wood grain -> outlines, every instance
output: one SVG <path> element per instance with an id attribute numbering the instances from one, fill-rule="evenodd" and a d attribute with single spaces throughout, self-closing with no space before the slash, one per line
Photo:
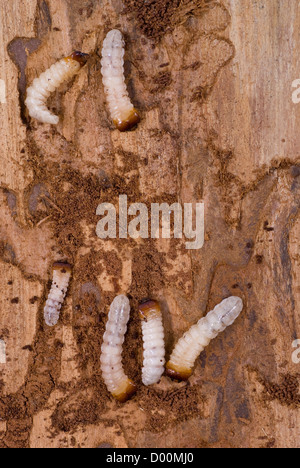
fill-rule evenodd
<path id="1" fill-rule="evenodd" d="M 69 0 L 0 0 L 0 74 L 1 84 L 0 105 L 1 164 L 0 287 L 0 338 L 6 342 L 6 364 L 0 364 L 0 444 L 4 447 L 126 447 L 269 447 L 294 448 L 299 446 L 299 364 L 292 362 L 292 342 L 300 336 L 300 222 L 299 213 L 300 191 L 300 105 L 292 103 L 293 81 L 299 78 L 299 1 L 282 2 L 273 0 L 239 1 L 183 2 L 160 40 L 143 36 L 134 12 L 129 13 L 120 0 L 89 1 Z M 176 384 L 164 376 L 161 383 L 148 390 L 141 386 L 140 371 L 142 360 L 140 331 L 136 304 L 148 293 L 162 302 L 168 357 L 177 338 L 192 324 L 230 293 L 242 297 L 246 307 L 234 326 L 212 342 L 199 359 L 190 383 Z M 97 203 L 105 200 L 115 204 L 124 192 L 131 202 L 205 202 L 205 245 L 198 251 L 186 251 L 183 240 L 100 240 L 95 236 Z M 140 386 L 137 395 L 123 406 L 111 400 L 101 380 L 99 353 L 110 300 L 120 292 L 131 295 L 132 317 L 125 345 L 124 367 Z M 101 80 L 99 53 L 107 30 L 118 26 L 126 36 L 126 71 L 130 95 L 143 117 L 136 130 L 123 134 L 114 129 L 107 112 Z M 57 129 L 29 120 L 23 103 L 27 84 L 53 63 L 76 49 L 91 54 L 88 62 L 75 79 L 52 96 L 48 104 L 62 116 Z M 48 291 L 52 262 L 63 258 L 74 263 L 73 279 L 59 325 L 50 331 L 43 323 L 43 306 Z"/>

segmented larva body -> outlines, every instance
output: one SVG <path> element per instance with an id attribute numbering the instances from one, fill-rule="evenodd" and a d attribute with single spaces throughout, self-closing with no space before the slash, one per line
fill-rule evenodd
<path id="1" fill-rule="evenodd" d="M 57 324 L 59 319 L 60 311 L 66 295 L 68 287 L 72 272 L 72 269 L 70 265 L 66 263 L 54 263 L 53 268 L 53 279 L 51 289 L 48 296 L 44 310 L 44 318 L 47 325 L 51 327 Z"/>
<path id="2" fill-rule="evenodd" d="M 60 60 L 54 64 L 33 81 L 32 85 L 27 90 L 27 97 L 25 101 L 30 116 L 42 122 L 57 125 L 59 121 L 59 117 L 51 113 L 47 107 L 46 102 L 52 92 L 57 88 L 65 81 L 70 80 L 80 69 L 86 62 L 88 55 L 80 52 L 74 52 L 71 55 Z"/>
<path id="3" fill-rule="evenodd" d="M 143 346 L 144 349 L 143 354 L 142 382 L 147 386 L 158 382 L 164 372 L 165 356 L 164 333 L 161 310 L 159 303 L 153 300 L 140 304 L 139 311 L 142 322 Z"/>
<path id="4" fill-rule="evenodd" d="M 219 304 L 203 318 L 202 318 L 185 333 L 182 338 L 178 341 L 166 366 L 166 371 L 167 375 L 177 380 L 188 380 L 191 374 L 196 359 L 211 340 L 233 323 L 239 315 L 243 308 L 243 301 L 238 297 L 233 296 L 224 300 Z"/>
<path id="5" fill-rule="evenodd" d="M 111 30 L 107 35 L 103 43 L 101 65 L 102 79 L 106 96 L 106 99 L 111 117 L 116 127 L 121 131 L 125 131 L 130 129 L 140 121 L 140 117 L 130 100 L 126 87 L 124 75 L 124 41 L 121 32 L 118 30 Z"/>
<path id="6" fill-rule="evenodd" d="M 120 402 L 125 402 L 129 397 L 135 393 L 136 387 L 132 380 L 131 380 L 125 375 L 122 364 L 122 347 L 124 340 L 124 336 L 126 332 L 130 313 L 130 306 L 128 298 L 123 295 L 118 295 L 111 304 L 106 326 L 106 330 L 104 334 L 100 360 L 102 373 L 103 378 L 109 392 Z"/>

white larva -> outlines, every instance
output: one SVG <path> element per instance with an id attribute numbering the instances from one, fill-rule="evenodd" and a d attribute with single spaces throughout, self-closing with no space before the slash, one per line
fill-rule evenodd
<path id="1" fill-rule="evenodd" d="M 142 322 L 143 346 L 144 350 L 143 355 L 144 360 L 143 361 L 142 378 L 143 384 L 147 386 L 158 382 L 164 372 L 165 356 L 164 333 L 161 310 L 159 303 L 156 301 L 151 300 L 139 305 L 139 311 Z"/>
<path id="2" fill-rule="evenodd" d="M 72 269 L 70 265 L 66 263 L 55 263 L 53 266 L 53 279 L 51 289 L 48 296 L 44 310 L 44 318 L 47 325 L 51 327 L 57 324 L 59 319 L 60 311 L 66 295 L 68 287 L 72 272 Z"/>
<path id="3" fill-rule="evenodd" d="M 111 117 L 116 127 L 121 131 L 125 131 L 131 128 L 140 121 L 140 117 L 130 100 L 126 87 L 124 75 L 124 41 L 121 32 L 118 30 L 111 30 L 107 35 L 103 43 L 101 66 L 102 77 L 106 99 Z"/>
<path id="4" fill-rule="evenodd" d="M 74 52 L 73 54 L 60 60 L 54 64 L 33 81 L 32 85 L 27 90 L 27 96 L 25 102 L 30 116 L 42 122 L 57 125 L 59 121 L 59 117 L 51 113 L 46 106 L 46 102 L 52 92 L 57 88 L 65 81 L 70 80 L 80 69 L 86 62 L 88 55 L 80 52 Z"/>
<path id="5" fill-rule="evenodd" d="M 108 390 L 118 401 L 125 402 L 136 390 L 135 384 L 125 375 L 122 364 L 122 347 L 124 340 L 124 336 L 126 332 L 130 313 L 130 306 L 128 298 L 123 295 L 118 295 L 111 304 L 106 326 L 106 330 L 104 334 L 100 360 L 103 379 Z"/>
<path id="6" fill-rule="evenodd" d="M 203 318 L 200 319 L 197 324 L 193 325 L 183 336 L 177 343 L 166 366 L 166 371 L 167 375 L 178 380 L 186 380 L 190 377 L 196 359 L 211 340 L 233 323 L 239 315 L 243 308 L 243 301 L 238 297 L 233 296 L 224 300 L 219 304 Z"/>

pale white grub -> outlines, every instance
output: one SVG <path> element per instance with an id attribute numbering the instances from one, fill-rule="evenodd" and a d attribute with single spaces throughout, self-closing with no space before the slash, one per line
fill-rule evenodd
<path id="1" fill-rule="evenodd" d="M 224 300 L 219 304 L 203 318 L 200 319 L 197 324 L 193 325 L 183 336 L 177 343 L 166 366 L 166 372 L 169 376 L 178 380 L 186 380 L 190 377 L 196 359 L 213 338 L 214 338 L 227 327 L 232 325 L 243 309 L 243 302 L 241 298 L 233 296 Z"/>
<path id="2" fill-rule="evenodd" d="M 130 100 L 126 87 L 124 73 L 124 42 L 122 34 L 119 30 L 111 30 L 107 35 L 103 43 L 101 65 L 102 79 L 107 103 L 111 117 L 116 127 L 121 131 L 125 131 L 130 129 L 140 121 L 140 117 Z"/>
<path id="3" fill-rule="evenodd" d="M 60 60 L 54 64 L 33 81 L 32 85 L 27 90 L 27 96 L 25 102 L 30 116 L 41 122 L 57 125 L 59 121 L 59 117 L 51 113 L 47 107 L 46 103 L 51 93 L 55 91 L 63 82 L 70 80 L 73 76 L 77 74 L 81 67 L 86 63 L 88 55 L 80 52 L 74 52 L 73 54 Z"/>
<path id="4" fill-rule="evenodd" d="M 68 287 L 72 272 L 71 266 L 66 263 L 55 263 L 53 266 L 53 279 L 51 289 L 48 296 L 44 310 L 44 318 L 47 325 L 51 327 L 56 325 L 59 319 L 60 311 L 66 295 Z"/>
<path id="5" fill-rule="evenodd" d="M 150 300 L 139 305 L 139 311 L 142 322 L 143 348 L 143 357 L 142 382 L 147 386 L 159 382 L 164 371 L 165 357 L 164 331 L 163 326 L 161 309 L 159 303 L 156 301 Z"/>
<path id="6" fill-rule="evenodd" d="M 100 359 L 102 375 L 106 386 L 109 392 L 120 402 L 125 402 L 136 390 L 135 384 L 125 375 L 122 364 L 122 347 L 130 314 L 130 306 L 128 298 L 123 295 L 118 295 L 112 302 L 108 316 L 108 321 L 106 325 L 106 330 L 103 337 L 103 343 L 101 349 L 101 355 Z"/>

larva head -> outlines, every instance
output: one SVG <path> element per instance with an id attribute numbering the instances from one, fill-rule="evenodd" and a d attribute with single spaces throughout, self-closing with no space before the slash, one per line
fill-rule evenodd
<path id="1" fill-rule="evenodd" d="M 53 271 L 57 271 L 62 274 L 69 274 L 69 276 L 72 272 L 72 267 L 69 263 L 57 262 L 53 264 Z"/>
<path id="2" fill-rule="evenodd" d="M 119 119 L 117 119 L 113 120 L 114 124 L 119 131 L 122 132 L 128 131 L 140 122 L 140 116 L 138 112 L 135 108 L 132 108 L 130 112 L 125 116 Z"/>
<path id="3" fill-rule="evenodd" d="M 66 60 L 71 59 L 77 61 L 80 65 L 82 67 L 85 65 L 89 57 L 89 54 L 86 54 L 78 51 L 74 51 L 70 56 L 66 57 Z"/>
<path id="4" fill-rule="evenodd" d="M 144 320 L 146 320 L 151 316 L 161 316 L 161 309 L 160 305 L 157 301 L 153 300 L 149 300 L 142 302 L 139 306 L 139 310 L 140 318 Z"/>
<path id="5" fill-rule="evenodd" d="M 122 383 L 122 384 L 116 391 L 112 393 L 113 397 L 117 400 L 122 403 L 126 402 L 129 398 L 136 393 L 137 389 L 137 387 L 132 380 L 128 379 Z"/>
<path id="6" fill-rule="evenodd" d="M 180 367 L 177 366 L 170 361 L 166 364 L 166 375 L 171 378 L 175 380 L 182 381 L 187 381 L 191 375 L 192 373 L 192 369 Z"/>

